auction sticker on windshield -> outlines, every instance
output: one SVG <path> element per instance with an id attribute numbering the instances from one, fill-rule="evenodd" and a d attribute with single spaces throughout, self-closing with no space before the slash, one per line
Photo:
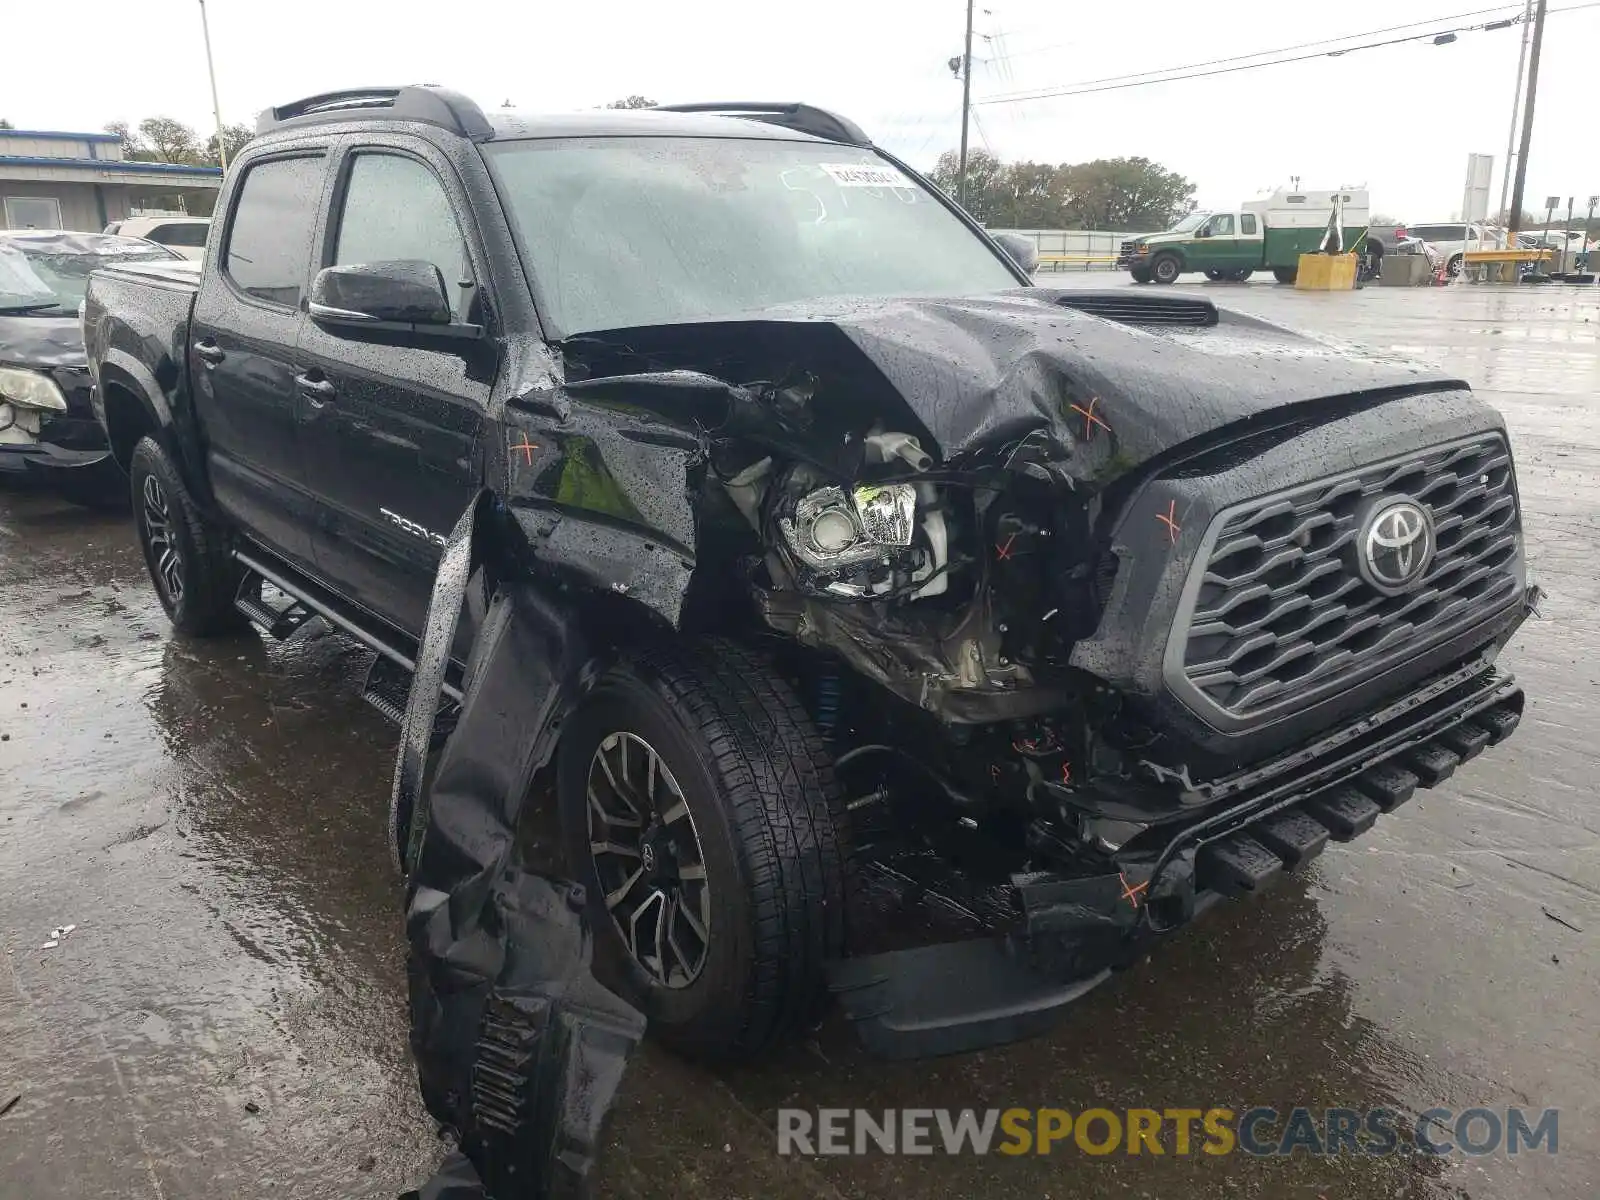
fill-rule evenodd
<path id="1" fill-rule="evenodd" d="M 882 187 L 909 188 L 913 186 L 911 180 L 902 172 L 888 165 L 862 164 L 820 163 L 820 167 L 841 187 Z"/>

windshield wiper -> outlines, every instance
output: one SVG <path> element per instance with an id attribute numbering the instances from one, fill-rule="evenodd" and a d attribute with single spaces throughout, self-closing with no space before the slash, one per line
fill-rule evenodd
<path id="1" fill-rule="evenodd" d="M 65 307 L 58 302 L 49 302 L 13 305 L 0 305 L 0 314 L 17 315 Z"/>

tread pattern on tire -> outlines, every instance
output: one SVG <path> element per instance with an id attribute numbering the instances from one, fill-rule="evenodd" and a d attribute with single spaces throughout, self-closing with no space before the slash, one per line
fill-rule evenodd
<path id="1" fill-rule="evenodd" d="M 823 963 L 844 951 L 850 871 L 846 814 L 827 747 L 795 693 L 758 653 L 727 639 L 708 639 L 683 647 L 654 650 L 638 660 L 712 756 L 711 768 L 722 784 L 754 915 L 755 961 L 746 987 L 746 1024 L 729 1040 L 734 1051 L 750 1054 L 813 1019 L 823 995 Z"/>
<path id="2" fill-rule="evenodd" d="M 142 517 L 136 484 L 143 474 L 156 474 L 167 496 L 171 518 L 181 521 L 194 554 L 183 580 L 187 599 L 181 614 L 172 614 L 173 626 L 181 632 L 194 637 L 207 637 L 238 632 L 249 624 L 233 605 L 240 571 L 227 551 L 223 532 L 213 529 L 195 505 L 187 487 L 163 445 L 147 435 L 139 440 L 130 459 L 129 476 L 133 483 L 135 518 L 143 551 Z"/>

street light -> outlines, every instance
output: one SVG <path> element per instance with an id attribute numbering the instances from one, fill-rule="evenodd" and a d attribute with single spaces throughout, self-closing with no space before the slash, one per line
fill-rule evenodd
<path id="1" fill-rule="evenodd" d="M 225 173 L 227 167 L 227 149 L 223 123 L 221 118 L 209 32 L 205 0 L 198 0 L 202 21 L 202 27 L 213 106 L 220 165 Z"/>

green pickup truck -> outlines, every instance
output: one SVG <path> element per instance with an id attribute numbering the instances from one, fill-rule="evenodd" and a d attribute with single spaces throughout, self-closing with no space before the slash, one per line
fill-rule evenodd
<path id="1" fill-rule="evenodd" d="M 1352 248 L 1369 223 L 1370 207 L 1366 189 L 1310 190 L 1281 190 L 1241 204 L 1236 210 L 1191 213 L 1170 230 L 1124 241 L 1116 265 L 1129 271 L 1135 282 L 1171 284 L 1184 272 L 1202 272 L 1212 280 L 1244 281 L 1256 270 L 1271 270 L 1279 282 L 1294 283 L 1300 255 L 1321 247 L 1336 205 L 1339 209 L 1344 248 Z"/>

